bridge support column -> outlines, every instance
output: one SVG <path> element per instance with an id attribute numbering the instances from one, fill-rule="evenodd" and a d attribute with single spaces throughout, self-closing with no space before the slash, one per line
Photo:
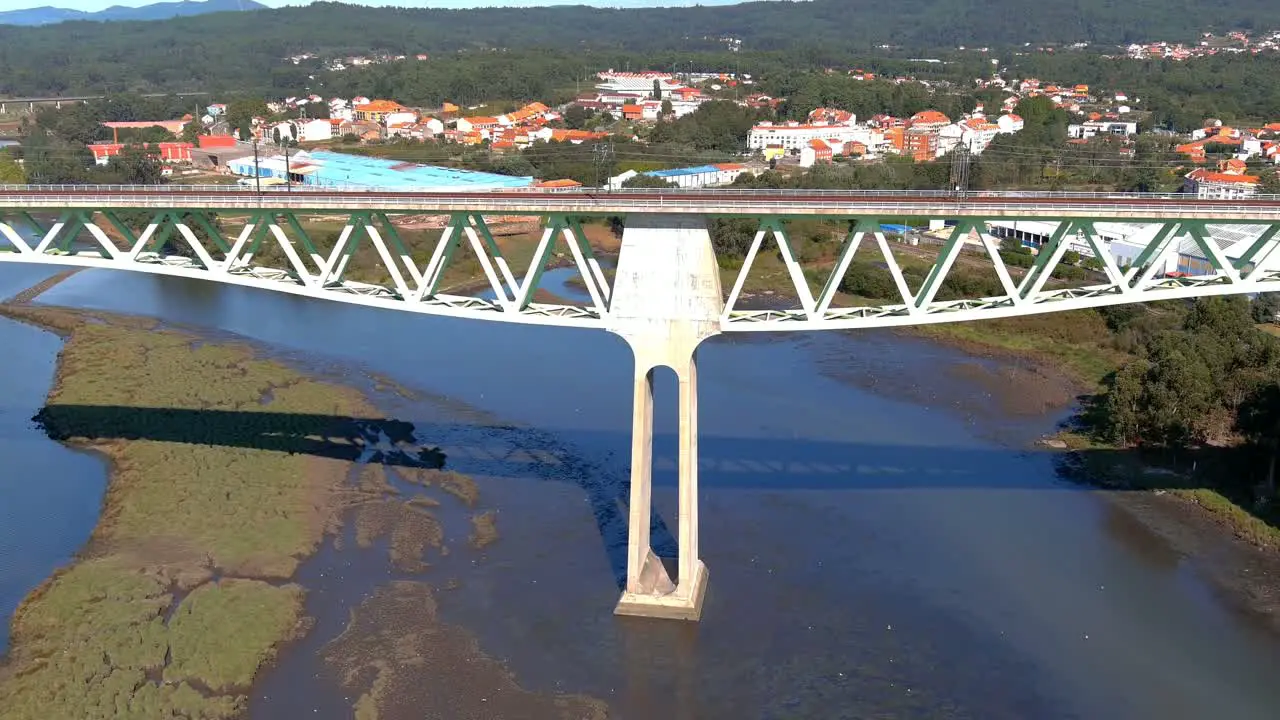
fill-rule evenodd
<path id="1" fill-rule="evenodd" d="M 719 333 L 724 306 L 718 268 L 704 218 L 696 216 L 668 215 L 632 215 L 626 221 L 611 300 L 610 330 L 626 338 L 635 356 L 627 585 L 615 612 L 619 614 L 691 620 L 699 619 L 707 582 L 707 570 L 698 552 L 697 347 L 703 339 Z M 653 370 L 661 365 L 673 368 L 679 380 L 679 499 L 677 575 L 674 582 L 650 545 L 653 417 Z"/>

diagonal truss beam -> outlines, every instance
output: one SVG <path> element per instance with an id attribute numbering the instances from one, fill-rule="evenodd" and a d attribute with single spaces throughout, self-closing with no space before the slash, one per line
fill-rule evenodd
<path id="1" fill-rule="evenodd" d="M 815 313 L 818 317 L 824 317 L 829 310 L 832 302 L 854 258 L 868 234 L 875 240 L 880 256 L 890 273 L 903 305 L 909 313 L 917 312 L 910 289 L 882 230 L 878 218 L 859 218 L 853 222 L 840 251 L 836 264 L 817 299 Z"/>
<path id="2" fill-rule="evenodd" d="M 747 253 L 726 303 L 725 317 L 735 309 L 746 281 L 753 267 L 766 238 L 771 236 L 778 246 L 787 273 L 803 309 L 806 319 L 812 321 L 818 319 L 817 304 L 810 289 L 802 267 L 796 257 L 793 247 L 780 219 L 770 217 L 762 220 Z"/>
<path id="3" fill-rule="evenodd" d="M 568 247 L 596 312 L 602 318 L 607 316 L 611 292 L 610 286 L 578 221 L 574 218 L 554 214 L 549 219 L 543 231 L 528 271 L 518 289 L 512 309 L 517 312 L 527 309 L 540 286 L 542 278 L 549 265 L 558 239 L 563 239 Z"/>
<path id="4" fill-rule="evenodd" d="M 918 292 L 913 299 L 913 303 L 918 309 L 922 309 L 933 302 L 946 276 L 950 271 L 962 248 L 965 236 L 975 228 L 972 220 L 964 219 L 957 222 L 952 231 L 937 260 L 927 274 Z"/>
<path id="5" fill-rule="evenodd" d="M 15 227 L 7 218 L 0 216 L 0 233 L 13 247 L 14 251 L 24 254 L 32 252 L 32 248 L 22 236 Z"/>

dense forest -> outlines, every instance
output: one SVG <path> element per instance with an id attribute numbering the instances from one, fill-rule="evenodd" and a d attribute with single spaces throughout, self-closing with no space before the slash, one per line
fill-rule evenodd
<path id="1" fill-rule="evenodd" d="M 1217 0 L 1210 4 L 1188 0 L 1133 0 L 1125 3 L 1091 0 L 1042 3 L 1031 0 L 900 0 L 891 11 L 871 0 L 814 0 L 810 2 L 759 2 L 728 6 L 640 9 L 565 7 L 452 10 L 375 8 L 321 2 L 307 7 L 219 14 L 154 22 L 68 23 L 38 28 L 0 27 L 0 94 L 14 96 L 160 90 L 300 89 L 320 68 L 283 62 L 285 57 L 305 53 L 325 55 L 384 53 L 441 57 L 463 51 L 471 55 L 547 48 L 579 59 L 583 66 L 622 66 L 635 59 L 658 68 L 701 57 L 723 70 L 728 47 L 723 38 L 741 40 L 741 64 L 754 65 L 782 62 L 791 67 L 841 66 L 878 54 L 878 45 L 898 46 L 899 61 L 922 51 L 976 45 L 1010 48 L 1028 43 L 1085 41 L 1103 45 L 1158 39 L 1191 40 L 1201 30 L 1280 26 L 1280 5 L 1268 0 Z"/>
<path id="2" fill-rule="evenodd" d="M 1103 441 L 1119 447 L 1137 447 L 1166 462 L 1182 457 L 1190 459 L 1188 471 L 1241 507 L 1277 527 L 1280 523 L 1276 476 L 1280 437 L 1280 340 L 1259 329 L 1258 323 L 1271 322 L 1280 308 L 1280 296 L 1264 294 L 1251 301 L 1244 297 L 1206 298 L 1189 303 L 1174 301 L 1149 305 L 1121 305 L 1100 311 L 1115 339 L 1133 353 L 1133 358 L 1106 380 L 1104 392 L 1093 399 L 1083 416 L 1084 428 Z"/>

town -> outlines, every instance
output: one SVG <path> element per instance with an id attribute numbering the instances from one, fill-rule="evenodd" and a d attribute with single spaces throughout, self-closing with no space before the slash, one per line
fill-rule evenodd
<path id="1" fill-rule="evenodd" d="M 230 182 L 253 187 L 372 187 L 403 190 L 535 188 L 563 191 L 585 186 L 613 190 L 634 187 L 698 188 L 748 184 L 770 176 L 797 182 L 826 168 L 856 168 L 903 162 L 916 167 L 955 163 L 961 155 L 980 162 L 988 152 L 997 163 L 1024 152 L 1016 143 L 1002 148 L 996 139 L 1019 136 L 1026 126 L 1019 107 L 1061 112 L 1067 120 L 1061 150 L 1103 153 L 1099 164 L 1138 165 L 1136 146 L 1145 133 L 1167 144 L 1168 151 L 1155 159 L 1182 180 L 1176 191 L 1210 199 L 1244 198 L 1277 189 L 1276 165 L 1280 162 L 1280 122 L 1242 128 L 1206 118 L 1205 126 L 1179 139 L 1166 131 L 1142 132 L 1142 99 L 1120 90 L 995 75 L 975 80 L 974 89 L 1000 101 L 990 112 L 980 102 L 955 118 L 931 108 L 901 118 L 881 112 L 862 119 L 842 107 L 803 108 L 803 120 L 782 117 L 789 100 L 752 90 L 755 78 L 734 73 L 685 73 L 606 70 L 597 72 L 593 89 L 555 107 L 536 101 L 520 105 L 409 107 L 392 98 L 303 96 L 264 101 L 248 116 L 227 103 L 210 103 L 197 118 L 101 122 L 113 139 L 87 145 L 96 164 L 105 166 L 130 147 L 129 134 L 143 133 L 152 140 L 145 151 L 163 164 L 162 174 L 172 181 L 191 183 Z M 728 104 L 756 117 L 729 151 L 693 165 L 645 152 L 659 141 L 665 127 L 694 120 Z M 1096 229 L 1119 267 L 1128 267 L 1149 240 L 1150 226 L 1102 222 Z M 1050 238 L 1053 223 L 993 222 L 988 229 L 995 239 L 1015 242 L 1035 253 Z M 931 97 L 945 99 L 954 87 L 904 76 L 887 78 L 856 68 L 826 71 L 858 83 L 882 82 L 920 88 Z M 536 166 L 501 163 L 539 154 L 539 148 L 577 162 L 577 177 L 538 175 Z M 1188 273 L 1207 266 L 1210 258 L 1189 238 L 1160 273 Z M 1246 251 L 1253 226 L 1213 230 L 1228 258 Z M 1092 247 L 1077 234 L 1070 247 L 1086 263 L 1097 262 Z M 942 228 L 921 228 L 922 238 L 942 239 Z M 385 58 L 386 62 L 425 62 L 421 58 Z M 616 143 L 635 148 L 616 158 Z M 424 152 L 436 161 L 415 161 Z"/>
<path id="2" fill-rule="evenodd" d="M 0 347 L 0 579 L 0 715 L 5 720 L 119 717 L 602 720 L 609 718 L 1277 718 L 1280 607 L 1280 31 L 1280 2 L 1231 0 L 1207 4 L 934 0 L 887 5 L 849 0 L 424 3 L 420 0 L 138 0 L 95 12 L 91 0 L 10 0 L 0 12 Z"/>
<path id="3" fill-rule="evenodd" d="M 480 148 L 492 155 L 518 153 L 542 142 L 593 146 L 615 139 L 642 144 L 655 126 L 691 115 L 708 102 L 732 102 L 743 107 L 775 112 L 787 99 L 740 91 L 753 80 L 724 73 L 679 76 L 662 72 L 598 72 L 596 88 L 555 109 L 535 101 L 509 111 L 477 115 L 448 101 L 438 108 L 410 108 L 391 98 L 325 98 L 315 94 L 266 102 L 247 127 L 229 128 L 226 103 L 209 104 L 201 117 L 102 123 L 113 132 L 113 140 L 88 145 L 97 163 L 105 165 L 127 145 L 119 133 L 159 127 L 174 137 L 157 145 L 156 154 L 174 173 L 198 175 L 210 172 L 275 183 L 327 186 L 379 183 L 389 187 L 423 187 L 436 184 L 419 169 L 391 159 L 380 165 L 367 156 L 357 164 L 370 170 L 385 169 L 375 177 L 355 172 L 355 160 L 342 160 L 343 150 L 363 149 L 366 155 L 389 154 L 406 143 L 429 143 L 442 148 Z M 974 82 L 976 88 L 1005 95 L 1000 106 L 989 113 L 980 103 L 956 119 L 928 108 L 905 118 L 879 113 L 863 119 L 840 107 L 812 107 L 804 120 L 762 119 L 741 140 L 740 151 L 714 169 L 667 167 L 608 176 L 599 185 L 617 188 L 641 174 L 681 187 L 731 184 L 743 173 L 759 174 L 769 169 L 796 172 L 831 163 L 875 163 L 894 156 L 925 164 L 961 151 L 979 157 L 998 136 L 1019 134 L 1025 123 L 1015 111 L 1020 102 L 1043 97 L 1072 116 L 1065 143 L 1080 146 L 1099 140 L 1116 143 L 1116 158 L 1132 158 L 1134 140 L 1140 133 L 1141 98 L 1130 98 L 1123 90 L 1093 91 L 1088 85 L 1047 83 L 1033 78 L 1007 81 L 998 76 Z M 1175 148 L 1187 163 L 1186 189 L 1206 197 L 1243 197 L 1256 193 L 1265 179 L 1253 170 L 1256 163 L 1280 163 L 1280 122 L 1239 129 L 1208 118 L 1204 128 L 1194 132 Z M 527 177 L 486 180 L 499 185 L 550 183 L 563 187 L 584 184 L 576 179 Z M 874 82 L 874 74 L 850 69 L 849 77 Z M 930 84 L 899 76 L 893 83 Z M 1195 168 L 1214 159 L 1216 166 Z"/>

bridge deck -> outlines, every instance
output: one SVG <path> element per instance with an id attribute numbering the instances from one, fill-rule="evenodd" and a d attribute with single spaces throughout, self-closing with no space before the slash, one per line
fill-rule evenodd
<path id="1" fill-rule="evenodd" d="M 839 191 L 764 191 L 729 188 L 710 190 L 549 191 L 533 189 L 451 192 L 292 188 L 253 189 L 222 186 L 76 186 L 72 187 L 0 186 L 0 210 L 131 208 L 345 212 L 364 210 L 390 212 L 602 215 L 686 213 L 719 216 L 910 216 L 944 218 L 1094 219 L 1153 222 L 1192 219 L 1221 223 L 1280 222 L 1280 196 L 1262 196 L 1245 200 L 1205 200 L 1176 195 L 1032 193 L 971 193 L 961 196 L 935 192 Z"/>

